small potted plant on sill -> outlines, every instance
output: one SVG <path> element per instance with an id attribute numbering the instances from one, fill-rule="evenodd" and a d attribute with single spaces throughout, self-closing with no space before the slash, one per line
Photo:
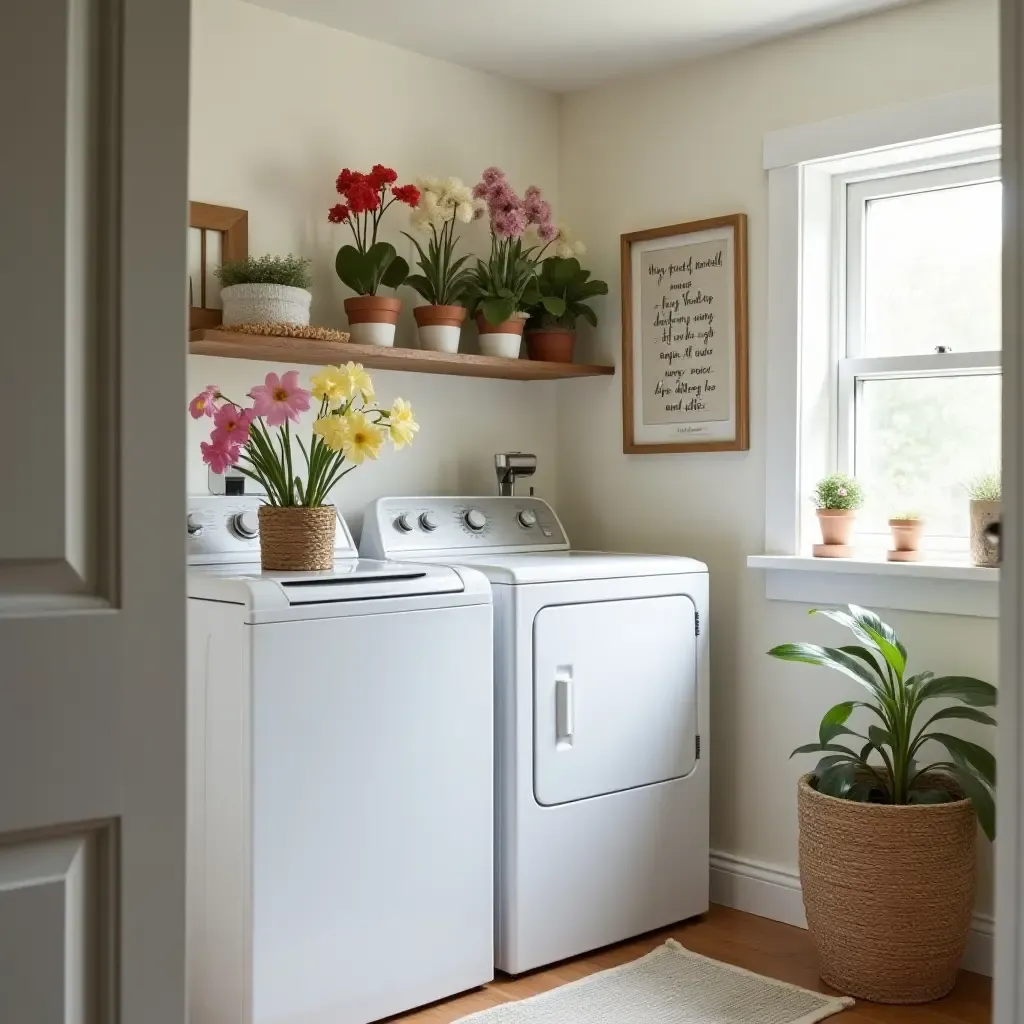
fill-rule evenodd
<path id="1" fill-rule="evenodd" d="M 852 477 L 836 472 L 820 480 L 816 486 L 814 496 L 816 511 L 822 536 L 822 543 L 813 546 L 812 552 L 815 557 L 850 557 L 852 553 L 850 542 L 857 510 L 863 505 L 863 494 L 860 484 Z"/>
<path id="2" fill-rule="evenodd" d="M 845 700 L 825 712 L 817 740 L 792 752 L 821 754 L 816 768 L 798 781 L 800 879 L 808 924 L 819 955 L 821 979 L 842 992 L 877 1002 L 914 1003 L 941 998 L 952 989 L 971 925 L 974 898 L 976 822 L 991 840 L 995 834 L 995 758 L 986 748 L 945 731 L 940 723 L 956 720 L 995 726 L 994 718 L 980 708 L 996 705 L 996 690 L 991 684 L 971 677 L 935 677 L 930 671 L 907 676 L 908 654 L 895 631 L 872 612 L 853 606 L 819 612 L 851 629 L 860 644 L 838 648 L 802 643 L 783 644 L 767 652 L 774 658 L 835 668 L 868 692 L 865 700 Z M 871 716 L 859 732 L 847 726 L 856 708 Z M 918 725 L 919 717 L 936 698 L 946 704 Z M 942 749 L 936 760 L 926 751 Z"/>
<path id="3" fill-rule="evenodd" d="M 246 407 L 228 398 L 213 384 L 191 400 L 188 408 L 193 418 L 209 417 L 212 421 L 210 440 L 200 444 L 203 461 L 218 475 L 232 465 L 258 483 L 267 493 L 266 503 L 258 509 L 262 568 L 286 571 L 324 570 L 333 567 L 336 520 L 335 507 L 326 503 L 332 489 L 342 478 L 366 460 L 376 460 L 387 438 L 397 450 L 410 443 L 418 429 L 409 404 L 398 398 L 389 410 L 375 404 L 372 381 L 361 365 L 349 363 L 345 366 L 327 366 L 313 376 L 310 390 L 299 387 L 299 372 L 293 369 L 280 376 L 272 372 L 247 394 L 252 404 Z M 305 464 L 305 481 L 294 471 L 291 428 L 315 400 L 319 402 L 308 443 L 294 435 Z"/>
<path id="4" fill-rule="evenodd" d="M 576 334 L 576 321 L 581 317 L 593 326 L 597 326 L 597 316 L 586 300 L 608 293 L 607 282 L 590 279 L 590 271 L 583 269 L 575 257 L 561 257 L 556 255 L 542 261 L 539 273 L 528 289 L 524 298 L 530 319 L 525 327 L 528 356 L 533 360 L 572 363 Z"/>
<path id="5" fill-rule="evenodd" d="M 272 323 L 304 326 L 309 324 L 311 289 L 310 260 L 290 255 L 284 257 L 268 255 L 225 262 L 214 271 L 222 286 L 221 299 L 223 308 L 222 321 L 226 327 L 242 324 Z"/>
<path id="6" fill-rule="evenodd" d="M 352 342 L 392 348 L 401 304 L 399 298 L 377 295 L 381 287 L 396 289 L 404 283 L 409 273 L 409 266 L 390 243 L 378 240 L 378 231 L 384 214 L 397 200 L 415 208 L 419 200 L 419 190 L 413 185 L 396 186 L 397 172 L 378 163 L 367 174 L 343 168 L 336 181 L 336 189 L 345 200 L 329 209 L 328 218 L 331 223 L 347 223 L 353 234 L 355 245 L 344 245 L 338 250 L 335 265 L 338 276 L 357 295 L 346 299 L 344 303 L 350 326 Z"/>
<path id="7" fill-rule="evenodd" d="M 491 232 L 491 249 L 487 260 L 478 259 L 467 294 L 480 334 L 480 348 L 485 355 L 518 358 L 525 324 L 528 318 L 523 297 L 537 274 L 537 265 L 546 247 L 558 237 L 558 229 L 552 221 L 551 207 L 536 186 L 528 187 L 522 199 L 515 193 L 503 172 L 495 166 L 483 171 L 482 180 L 473 188 L 473 196 L 486 202 Z M 539 245 L 524 245 L 524 234 L 530 226 L 536 228 Z"/>
<path id="8" fill-rule="evenodd" d="M 417 182 L 419 201 L 411 216 L 412 227 L 430 233 L 425 250 L 418 239 L 407 233 L 419 256 L 418 265 L 422 273 L 409 275 L 407 282 L 428 304 L 414 307 L 413 311 L 418 327 L 420 347 L 429 350 L 453 353 L 458 351 L 462 325 L 467 312 L 462 303 L 473 276 L 470 270 L 464 266 L 470 255 L 453 258 L 456 243 L 455 222 L 468 223 L 482 215 L 485 208 L 483 201 L 474 198 L 469 187 L 457 178 L 440 179 L 428 178 Z"/>
<path id="9" fill-rule="evenodd" d="M 997 567 L 1000 562 L 1000 546 L 997 539 L 993 538 L 992 527 L 1001 522 L 1001 475 L 997 472 L 989 472 L 980 475 L 968 483 L 967 488 L 970 499 L 970 550 L 973 563 L 980 567 Z"/>
<path id="10" fill-rule="evenodd" d="M 890 518 L 888 522 L 892 535 L 893 547 L 886 552 L 888 561 L 905 562 L 917 561 L 920 557 L 920 543 L 924 525 L 924 521 L 916 511 L 901 511 Z"/>

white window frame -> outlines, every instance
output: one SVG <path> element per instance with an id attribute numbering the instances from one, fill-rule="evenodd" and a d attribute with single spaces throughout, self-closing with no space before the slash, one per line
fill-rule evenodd
<path id="1" fill-rule="evenodd" d="M 880 607 L 995 617 L 998 603 L 998 570 L 973 567 L 952 559 L 948 564 L 888 563 L 872 557 L 853 560 L 811 559 L 809 549 L 814 519 L 806 483 L 840 467 L 839 446 L 850 447 L 849 422 L 840 429 L 838 407 L 841 380 L 849 409 L 851 382 L 875 372 L 891 376 L 896 363 L 839 362 L 847 347 L 846 261 L 833 258 L 836 251 L 847 252 L 846 220 L 849 187 L 873 181 L 883 188 L 913 186 L 913 175 L 984 163 L 997 157 L 1001 143 L 997 92 L 987 87 L 767 135 L 764 150 L 769 202 L 765 554 L 751 555 L 748 565 L 765 571 L 768 598 L 806 602 L 854 601 Z M 960 353 L 963 366 L 994 373 L 991 355 Z M 929 357 L 895 357 L 916 360 L 903 368 L 937 372 L 944 367 L 915 361 Z"/>

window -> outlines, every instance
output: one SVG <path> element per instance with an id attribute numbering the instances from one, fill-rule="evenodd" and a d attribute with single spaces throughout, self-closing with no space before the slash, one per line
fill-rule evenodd
<path id="1" fill-rule="evenodd" d="M 840 231 L 836 255 L 841 309 L 836 411 L 839 470 L 856 475 L 865 487 L 866 502 L 858 522 L 864 544 L 879 547 L 886 543 L 888 518 L 911 511 L 923 517 L 929 546 L 934 551 L 966 550 L 969 527 L 965 483 L 980 472 L 1000 467 L 1000 367 L 1001 187 L 998 161 L 979 160 L 948 167 L 857 180 L 837 179 L 837 186 L 845 195 L 845 241 Z"/>

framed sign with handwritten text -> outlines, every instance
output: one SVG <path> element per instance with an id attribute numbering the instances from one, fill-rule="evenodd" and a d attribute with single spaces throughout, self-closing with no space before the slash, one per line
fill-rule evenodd
<path id="1" fill-rule="evenodd" d="M 634 454 L 739 451 L 749 449 L 747 337 L 747 284 L 746 215 L 736 214 L 621 235 L 623 350 L 623 451 Z"/>

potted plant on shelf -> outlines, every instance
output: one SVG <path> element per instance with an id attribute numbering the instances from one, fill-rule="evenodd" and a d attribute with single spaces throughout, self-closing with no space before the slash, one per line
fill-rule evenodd
<path id="1" fill-rule="evenodd" d="M 991 684 L 971 677 L 935 677 L 930 671 L 907 676 L 907 651 L 893 629 L 868 610 L 853 606 L 820 612 L 852 630 L 859 645 L 835 648 L 799 643 L 779 645 L 768 652 L 773 658 L 825 666 L 843 673 L 867 691 L 867 700 L 844 700 L 825 713 L 817 740 L 792 752 L 822 754 L 814 771 L 800 778 L 798 788 L 800 876 L 808 925 L 818 951 L 822 979 L 837 990 L 877 1002 L 912 1003 L 940 998 L 951 990 L 966 943 L 973 911 L 976 819 L 991 840 L 995 833 L 995 758 L 986 748 L 945 732 L 940 723 L 959 719 L 990 726 L 996 721 L 980 708 L 996 705 L 996 690 Z M 847 727 L 856 708 L 871 716 L 860 732 Z M 918 725 L 919 716 L 936 699 L 947 703 Z M 926 750 L 942 748 L 938 759 L 931 759 Z"/>
<path id="2" fill-rule="evenodd" d="M 278 323 L 304 326 L 309 323 L 311 296 L 310 260 L 290 255 L 250 257 L 223 263 L 215 272 L 222 286 L 221 297 L 223 310 L 222 323 L 228 327 L 241 324 Z"/>
<path id="3" fill-rule="evenodd" d="M 540 270 L 524 297 L 529 318 L 526 327 L 527 348 L 530 359 L 536 360 L 572 363 L 577 321 L 581 316 L 593 326 L 597 326 L 597 316 L 586 300 L 608 293 L 607 282 L 590 279 L 590 271 L 583 269 L 576 258 L 553 256 L 541 262 Z"/>
<path id="4" fill-rule="evenodd" d="M 918 513 L 913 511 L 901 511 L 887 521 L 892 534 L 893 547 L 887 552 L 887 560 L 892 561 L 904 562 L 917 561 L 920 557 L 920 542 L 924 526 L 924 522 Z"/>
<path id="5" fill-rule="evenodd" d="M 419 200 L 419 190 L 413 185 L 395 186 L 398 175 L 393 169 L 377 164 L 367 174 L 343 168 L 336 181 L 336 189 L 345 201 L 330 208 L 328 218 L 331 223 L 347 223 L 353 234 L 355 245 L 344 245 L 338 251 L 335 264 L 338 277 L 357 294 L 344 302 L 353 342 L 384 347 L 393 347 L 396 326 L 401 307 L 401 299 L 377 295 L 381 287 L 396 289 L 405 282 L 409 272 L 408 264 L 389 242 L 378 241 L 378 231 L 384 214 L 397 200 L 415 208 Z"/>
<path id="6" fill-rule="evenodd" d="M 836 472 L 820 480 L 816 486 L 814 496 L 816 511 L 822 536 L 822 543 L 813 546 L 812 553 L 817 557 L 849 557 L 852 553 L 850 543 L 856 512 L 863 505 L 863 494 L 860 484 L 852 477 Z"/>
<path id="7" fill-rule="evenodd" d="M 418 252 L 418 265 L 422 273 L 409 275 L 406 283 L 425 299 L 427 304 L 414 307 L 413 314 L 416 319 L 421 349 L 457 353 L 466 310 L 462 302 L 472 279 L 471 271 L 463 266 L 469 258 L 468 254 L 453 259 L 456 242 L 455 222 L 468 223 L 483 214 L 485 206 L 460 179 L 454 178 L 443 179 L 428 178 L 417 182 L 419 201 L 411 216 L 413 228 L 429 233 L 426 250 L 416 238 L 406 233 Z"/>
<path id="8" fill-rule="evenodd" d="M 972 561 L 978 567 L 997 567 L 1000 562 L 1000 547 L 997 536 L 993 536 L 992 527 L 1000 523 L 1001 517 L 1001 474 L 997 472 L 989 472 L 980 475 L 968 483 L 967 488 L 970 499 L 970 548 Z"/>
<path id="9" fill-rule="evenodd" d="M 546 247 L 558 237 L 558 229 L 551 219 L 551 208 L 536 185 L 528 188 L 522 199 L 517 195 L 500 169 L 492 166 L 483 172 L 482 180 L 473 188 L 473 197 L 486 201 L 491 233 L 491 246 L 488 260 L 477 260 L 467 294 L 480 332 L 480 349 L 486 355 L 518 358 L 525 324 L 529 316 L 524 308 L 524 295 L 537 273 L 537 265 Z M 531 225 L 535 229 L 541 245 L 524 245 L 524 234 Z"/>
<path id="10" fill-rule="evenodd" d="M 264 569 L 292 571 L 329 569 L 333 566 L 336 519 L 335 506 L 326 504 L 332 488 L 347 474 L 368 459 L 375 461 L 388 437 L 397 450 L 410 443 L 419 428 L 408 403 L 398 398 L 389 410 L 376 405 L 372 381 L 360 364 L 351 364 L 325 367 L 313 376 L 308 390 L 298 386 L 299 372 L 293 369 L 280 376 L 272 372 L 247 394 L 252 404 L 246 407 L 227 397 L 213 384 L 192 399 L 188 407 L 193 418 L 209 417 L 212 421 L 210 440 L 200 444 L 203 461 L 218 475 L 232 465 L 266 490 L 266 503 L 259 508 L 261 563 Z M 308 442 L 294 435 L 305 464 L 305 481 L 294 471 L 291 427 L 315 400 L 319 403 Z"/>

